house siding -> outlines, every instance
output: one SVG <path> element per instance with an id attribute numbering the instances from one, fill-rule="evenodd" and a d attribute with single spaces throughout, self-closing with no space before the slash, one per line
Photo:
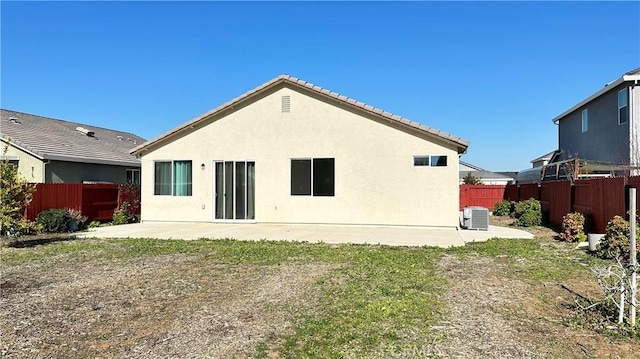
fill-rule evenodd
<path id="1" fill-rule="evenodd" d="M 581 159 L 622 164 L 629 164 L 630 138 L 630 125 L 632 118 L 625 124 L 618 124 L 618 104 L 617 99 L 618 91 L 628 86 L 628 84 L 623 84 L 597 98 L 572 112 L 559 121 L 559 149 L 565 152 L 565 156 L 577 157 Z M 583 109 L 588 109 L 588 132 L 582 132 L 582 113 Z"/>
<path id="2" fill-rule="evenodd" d="M 117 184 L 126 182 L 126 169 L 138 168 L 134 166 L 121 166 L 85 163 L 61 161 L 50 161 L 45 167 L 45 179 L 47 183 L 81 183 L 85 181 L 108 182 Z"/>
<path id="3" fill-rule="evenodd" d="M 256 221 L 263 223 L 313 223 L 336 224 L 409 225 L 457 227 L 458 223 L 458 154 L 456 146 L 385 120 L 380 120 L 343 104 L 322 99 L 310 92 L 285 86 L 274 89 L 254 101 L 185 134 L 173 138 L 162 146 L 155 146 L 142 154 L 142 207 L 141 220 L 146 221 L 212 221 L 214 216 L 214 161 L 236 161 L 249 160 L 255 162 Z M 290 192 L 291 158 L 335 158 L 335 195 L 331 197 L 292 196 Z M 162 160 L 193 160 L 193 195 L 182 197 L 154 195 L 154 161 Z M 448 155 L 448 165 L 444 167 L 414 167 L 412 158 L 417 155 Z M 290 96 L 290 113 L 281 113 L 281 96 Z"/>

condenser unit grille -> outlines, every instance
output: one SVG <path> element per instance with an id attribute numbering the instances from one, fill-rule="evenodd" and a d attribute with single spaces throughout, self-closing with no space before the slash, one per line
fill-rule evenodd
<path id="1" fill-rule="evenodd" d="M 487 208 L 481 207 L 468 207 L 463 210 L 464 223 L 464 227 L 468 229 L 483 230 L 488 230 L 489 224 L 489 212 Z"/>

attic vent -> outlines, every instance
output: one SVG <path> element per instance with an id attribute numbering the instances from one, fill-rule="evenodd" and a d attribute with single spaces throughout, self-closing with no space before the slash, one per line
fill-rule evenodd
<path id="1" fill-rule="evenodd" d="M 123 141 L 124 141 L 124 138 L 123 137 L 118 135 L 117 138 L 118 140 Z"/>
<path id="2" fill-rule="evenodd" d="M 288 96 L 282 96 L 281 102 L 282 106 L 281 111 L 283 113 L 289 113 L 290 111 L 290 96 L 286 95 Z"/>
<path id="3" fill-rule="evenodd" d="M 21 123 L 17 118 L 13 117 L 9 118 L 9 121 L 14 124 L 21 124 Z"/>
<path id="4" fill-rule="evenodd" d="M 92 137 L 94 136 L 94 132 L 82 127 L 78 126 L 77 128 L 76 126 L 76 131 L 80 132 L 86 135 L 87 136 Z"/>

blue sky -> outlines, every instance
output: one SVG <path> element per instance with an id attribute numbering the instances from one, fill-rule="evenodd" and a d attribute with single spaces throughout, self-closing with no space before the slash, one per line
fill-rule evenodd
<path id="1" fill-rule="evenodd" d="M 551 119 L 626 72 L 640 66 L 640 2 L 215 2 L 1 2 L 1 108 L 127 131 L 151 139 L 283 73 L 288 74 L 472 142 L 463 160 L 491 170 L 520 170 L 530 167 L 530 160 L 557 148 L 557 129 Z"/>

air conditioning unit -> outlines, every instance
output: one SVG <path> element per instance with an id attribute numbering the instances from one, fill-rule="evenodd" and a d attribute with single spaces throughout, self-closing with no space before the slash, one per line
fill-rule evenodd
<path id="1" fill-rule="evenodd" d="M 487 208 L 474 206 L 475 207 L 465 207 L 463 210 L 463 227 L 467 229 L 478 230 L 488 230 L 489 224 L 489 211 Z"/>

